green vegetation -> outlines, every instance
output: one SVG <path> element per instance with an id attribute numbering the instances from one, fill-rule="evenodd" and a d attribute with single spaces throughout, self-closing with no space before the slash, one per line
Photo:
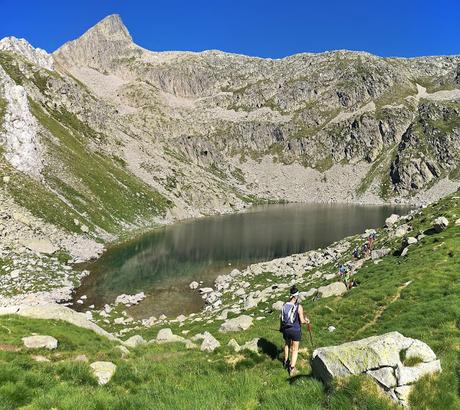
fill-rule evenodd
<path id="1" fill-rule="evenodd" d="M 23 84 L 24 75 L 19 67 L 15 57 L 12 53 L 4 51 L 0 51 L 0 64 L 5 71 L 8 75 L 18 86 Z"/>
<path id="2" fill-rule="evenodd" d="M 136 226 L 152 220 L 155 215 L 162 214 L 170 205 L 169 201 L 126 170 L 121 159 L 115 159 L 95 150 L 91 144 L 98 143 L 106 138 L 103 134 L 98 133 L 82 122 L 74 115 L 63 109 L 48 115 L 39 104 L 30 101 L 31 110 L 42 126 L 50 132 L 51 138 L 47 135 L 42 135 L 42 141 L 46 144 L 47 152 L 52 160 L 44 171 L 47 184 L 43 185 L 22 173 L 12 171 L 12 182 L 7 188 L 16 201 L 30 210 L 33 214 L 69 231 L 79 231 L 73 220 L 78 219 L 92 228 L 99 227 L 108 232 L 117 233 L 126 222 Z"/>
<path id="3" fill-rule="evenodd" d="M 190 335 L 207 330 L 219 338 L 222 347 L 208 355 L 195 349 L 187 350 L 182 344 L 148 345 L 132 349 L 127 359 L 122 359 L 114 344 L 92 333 L 61 322 L 33 320 L 11 316 L 0 317 L 0 399 L 4 409 L 23 407 L 29 409 L 74 409 L 84 402 L 87 409 L 101 409 L 174 408 L 185 409 L 209 407 L 223 409 L 260 408 L 269 409 L 292 408 L 327 409 L 397 409 L 369 378 L 361 376 L 336 381 L 329 389 L 312 377 L 309 362 L 311 351 L 307 337 L 302 343 L 299 366 L 300 375 L 292 379 L 288 378 L 279 361 L 282 342 L 277 329 L 278 313 L 270 310 L 271 300 L 254 308 L 254 314 L 264 316 L 245 332 L 222 334 L 218 332 L 220 321 L 208 324 L 187 322 L 183 327 L 171 324 L 175 334 L 188 329 Z M 360 284 L 343 297 L 304 302 L 304 308 L 313 321 L 315 347 L 333 345 L 395 330 L 428 343 L 442 361 L 443 372 L 437 376 L 424 378 L 417 383 L 410 400 L 413 409 L 454 409 L 460 406 L 459 390 L 460 342 L 459 322 L 460 308 L 460 227 L 452 223 L 460 214 L 460 202 L 455 194 L 425 209 L 410 222 L 414 232 L 427 230 L 436 216 L 444 215 L 452 222 L 443 233 L 428 235 L 411 248 L 404 259 L 396 255 L 386 256 L 378 265 L 369 260 L 355 276 Z M 117 364 L 117 371 L 109 384 L 102 387 L 97 386 L 87 363 L 76 363 L 73 358 L 84 353 L 90 361 L 109 360 Z M 12 350 L 22 347 L 21 337 L 34 333 L 54 335 L 60 343 L 56 352 L 43 351 L 31 352 L 23 348 L 18 352 Z M 255 337 L 262 338 L 262 351 L 260 355 L 245 351 L 236 353 L 226 346 L 231 337 L 241 344 Z M 401 240 L 388 237 L 384 230 L 379 230 L 376 246 L 398 249 Z M 154 337 L 160 327 L 136 331 L 148 339 Z M 31 354 L 40 354 L 47 357 L 51 362 L 35 362 Z M 405 365 L 415 366 L 418 358 L 405 358 L 403 354 Z M 258 281 L 276 278 L 268 273 L 254 278 Z M 361 241 L 357 235 L 349 239 L 352 244 Z M 337 330 L 331 334 L 326 328 L 333 324 Z M 328 265 L 325 270 L 334 271 L 336 266 Z"/>
<path id="4" fill-rule="evenodd" d="M 5 98 L 0 97 L 0 133 L 4 131 L 4 120 L 6 113 L 7 106 L 7 102 Z"/>

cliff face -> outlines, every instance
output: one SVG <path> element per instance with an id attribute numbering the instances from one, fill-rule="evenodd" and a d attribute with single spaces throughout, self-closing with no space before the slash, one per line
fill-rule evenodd
<path id="1" fill-rule="evenodd" d="M 0 87 L 0 118 L 5 125 L 3 135 L 6 166 L 11 172 L 26 171 L 25 179 L 32 175 L 43 188 L 64 201 L 70 212 L 86 213 L 91 229 L 113 232 L 127 224 L 142 225 L 146 219 L 172 218 L 237 210 L 261 198 L 307 201 L 371 201 L 432 199 L 459 187 L 460 167 L 460 57 L 431 57 L 411 59 L 381 58 L 365 53 L 338 51 L 319 54 L 301 54 L 278 60 L 255 58 L 214 51 L 201 52 L 152 52 L 135 45 L 128 31 L 118 16 L 109 16 L 78 39 L 65 44 L 50 57 L 23 41 L 7 39 L 0 43 L 0 62 L 3 72 Z M 9 159 L 18 157 L 17 148 L 8 143 L 12 138 L 10 113 L 13 106 L 7 94 L 12 85 L 22 87 L 39 128 L 33 141 L 40 150 L 40 160 L 44 165 L 31 172 Z M 100 208 L 110 210 L 111 199 L 130 186 L 127 179 L 137 186 L 131 194 L 118 200 L 131 200 L 130 211 L 116 216 L 100 215 Z M 113 177 L 105 187 L 93 181 L 105 173 Z M 155 198 L 145 212 L 144 196 Z M 103 190 L 114 192 L 104 198 Z M 116 212 L 124 207 L 115 203 Z"/>

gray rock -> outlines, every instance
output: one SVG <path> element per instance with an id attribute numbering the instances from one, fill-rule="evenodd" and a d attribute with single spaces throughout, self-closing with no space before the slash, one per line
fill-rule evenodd
<path id="1" fill-rule="evenodd" d="M 449 223 L 448 219 L 444 217 L 439 217 L 435 219 L 433 223 L 433 229 L 438 233 L 442 232 L 444 230 L 448 227 Z"/>
<path id="2" fill-rule="evenodd" d="M 81 355 L 77 355 L 73 360 L 76 362 L 83 362 L 85 363 L 89 361 L 87 356 L 83 354 Z"/>
<path id="3" fill-rule="evenodd" d="M 413 386 L 401 386 L 394 389 L 397 398 L 403 406 L 407 406 L 409 401 L 409 397 Z"/>
<path id="4" fill-rule="evenodd" d="M 129 354 L 130 353 L 126 346 L 122 345 L 119 345 L 115 347 L 115 348 L 120 351 L 121 355 L 122 358 L 126 358 Z"/>
<path id="5" fill-rule="evenodd" d="M 436 373 L 441 372 L 441 365 L 439 360 L 435 360 L 427 363 L 423 362 L 410 367 L 401 365 L 400 363 L 396 369 L 396 377 L 400 386 L 405 385 L 412 384 L 419 380 L 422 377 L 428 374 L 432 374 Z"/>
<path id="6" fill-rule="evenodd" d="M 283 307 L 284 303 L 283 301 L 278 301 L 272 304 L 272 309 L 274 310 L 281 311 L 282 307 Z"/>
<path id="7" fill-rule="evenodd" d="M 391 249 L 389 248 L 380 248 L 382 249 L 377 249 L 372 251 L 371 254 L 371 258 L 374 260 L 382 258 L 388 255 L 391 251 Z"/>
<path id="8" fill-rule="evenodd" d="M 408 232 L 409 230 L 409 226 L 406 224 L 404 224 L 398 227 L 397 228 L 394 234 L 395 237 L 400 238 L 404 237 Z"/>
<path id="9" fill-rule="evenodd" d="M 138 335 L 135 335 L 123 342 L 123 345 L 129 348 L 134 348 L 141 345 L 146 344 L 146 342 L 142 336 Z"/>
<path id="10" fill-rule="evenodd" d="M 410 245 L 416 244 L 419 241 L 414 237 L 408 237 L 406 241 L 407 244 Z"/>
<path id="11" fill-rule="evenodd" d="M 24 337 L 22 338 L 23 344 L 24 342 L 25 347 L 32 349 L 44 348 L 52 350 L 57 348 L 58 342 L 55 338 L 51 336 L 41 335 L 33 335 L 35 336 Z"/>
<path id="12" fill-rule="evenodd" d="M 34 252 L 42 253 L 45 254 L 50 255 L 56 252 L 59 248 L 53 245 L 49 239 L 32 238 L 30 239 L 23 239 L 20 241 L 22 245 Z"/>
<path id="13" fill-rule="evenodd" d="M 241 346 L 240 350 L 248 350 L 252 352 L 257 353 L 259 352 L 259 348 L 258 344 L 259 342 L 259 338 L 255 338 L 247 342 L 243 345 Z"/>
<path id="14" fill-rule="evenodd" d="M 253 322 L 253 318 L 251 316 L 245 315 L 241 315 L 241 316 L 225 321 L 220 327 L 219 331 L 223 333 L 229 332 L 242 331 L 246 330 L 250 327 L 251 327 Z"/>
<path id="15" fill-rule="evenodd" d="M 234 350 L 235 352 L 239 352 L 241 349 L 240 345 L 238 343 L 235 339 L 231 339 L 228 343 L 228 346 Z"/>
<path id="16" fill-rule="evenodd" d="M 164 328 L 159 331 L 155 340 L 156 342 L 161 344 L 164 343 L 168 343 L 181 342 L 185 343 L 185 338 L 176 334 L 175 336 L 170 328 Z"/>
<path id="17" fill-rule="evenodd" d="M 98 361 L 90 364 L 90 368 L 91 368 L 95 377 L 97 378 L 99 385 L 104 385 L 108 383 L 114 374 L 116 370 L 116 365 L 111 362 L 102 361 Z"/>
<path id="18" fill-rule="evenodd" d="M 319 297 L 321 298 L 325 298 L 333 296 L 340 296 L 347 292 L 347 288 L 343 282 L 335 282 L 328 285 L 319 287 L 317 291 Z"/>
<path id="19" fill-rule="evenodd" d="M 399 389 L 399 387 L 414 383 L 425 375 L 440 372 L 441 368 L 439 360 L 433 360 L 434 354 L 426 344 L 420 341 L 405 337 L 396 331 L 385 334 L 347 343 L 341 345 L 316 349 L 312 356 L 312 369 L 315 376 L 321 379 L 326 383 L 330 383 L 335 377 L 346 377 L 352 375 L 367 374 L 377 380 L 386 390 L 396 388 L 389 391 L 390 396 L 398 398 L 403 405 L 408 398 L 402 394 L 410 389 Z M 404 366 L 401 362 L 400 357 L 401 351 L 410 352 L 411 357 L 416 356 L 423 360 L 428 360 L 411 367 Z"/>
<path id="20" fill-rule="evenodd" d="M 389 228 L 391 228 L 399 219 L 399 215 L 395 214 L 392 214 L 390 217 L 386 218 L 385 222 L 385 226 Z"/>
<path id="21" fill-rule="evenodd" d="M 189 284 L 189 288 L 193 290 L 197 289 L 199 287 L 199 283 L 195 281 L 193 281 Z"/>
<path id="22" fill-rule="evenodd" d="M 370 370 L 366 373 L 369 375 L 379 382 L 382 386 L 388 389 L 392 388 L 396 386 L 397 386 L 397 380 L 395 376 L 394 369 L 391 367 L 383 367 L 376 370 Z"/>
<path id="23" fill-rule="evenodd" d="M 300 292 L 299 295 L 299 301 L 301 302 L 315 295 L 317 295 L 316 294 L 318 290 L 317 288 L 312 288 L 305 292 Z"/>
<path id="24" fill-rule="evenodd" d="M 201 345 L 200 350 L 206 352 L 213 352 L 216 348 L 220 347 L 220 342 L 212 336 L 212 334 L 206 331 L 203 335 L 203 340 Z"/>

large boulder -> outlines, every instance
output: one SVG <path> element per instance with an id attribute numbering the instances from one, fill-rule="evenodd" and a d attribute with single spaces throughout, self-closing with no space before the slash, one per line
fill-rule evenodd
<path id="1" fill-rule="evenodd" d="M 135 335 L 123 342 L 123 345 L 130 348 L 134 348 L 141 345 L 146 344 L 146 342 L 142 336 L 138 335 Z"/>
<path id="2" fill-rule="evenodd" d="M 20 240 L 21 244 L 30 250 L 34 252 L 50 255 L 56 252 L 59 249 L 53 245 L 49 239 L 31 238 L 29 239 L 24 239 Z"/>
<path id="3" fill-rule="evenodd" d="M 90 364 L 92 370 L 94 375 L 97 379 L 100 385 L 104 385 L 108 383 L 112 377 L 116 370 L 116 365 L 110 362 L 101 361 L 97 361 Z"/>
<path id="4" fill-rule="evenodd" d="M 385 226 L 389 228 L 391 228 L 399 219 L 399 215 L 395 214 L 392 214 L 392 215 L 387 218 L 386 218 L 385 222 Z"/>
<path id="5" fill-rule="evenodd" d="M 437 373 L 441 371 L 441 366 L 434 353 L 429 346 L 421 341 L 406 337 L 398 332 L 392 332 L 378 336 L 375 336 L 352 342 L 345 343 L 341 345 L 316 349 L 312 356 L 312 368 L 314 375 L 328 384 L 335 378 L 361 374 L 366 374 L 373 378 L 390 397 L 397 398 L 401 404 L 406 405 L 411 386 L 424 375 Z M 401 358 L 407 359 L 416 358 L 418 363 L 413 366 L 404 365 Z"/>
<path id="6" fill-rule="evenodd" d="M 206 352 L 213 352 L 216 348 L 220 347 L 220 342 L 212 336 L 212 334 L 206 331 L 203 334 L 202 344 L 201 345 L 200 350 Z"/>
<path id="7" fill-rule="evenodd" d="M 253 322 L 253 318 L 247 315 L 241 315 L 241 316 L 231 319 L 228 320 L 223 323 L 220 328 L 219 331 L 224 333 L 228 332 L 241 331 L 247 330 L 251 326 Z"/>
<path id="8" fill-rule="evenodd" d="M 32 349 L 44 348 L 52 350 L 57 348 L 58 342 L 55 338 L 51 336 L 41 335 L 33 335 L 35 336 L 24 337 L 22 338 L 23 344 L 24 342 L 25 347 Z"/>
<path id="9" fill-rule="evenodd" d="M 433 223 L 433 228 L 435 231 L 435 232 L 439 233 L 446 229 L 448 227 L 449 223 L 448 219 L 444 217 L 439 217 L 435 219 Z"/>
<path id="10" fill-rule="evenodd" d="M 14 314 L 37 319 L 56 320 L 62 320 L 79 327 L 91 330 L 100 335 L 109 338 L 109 339 L 118 341 L 117 338 L 94 323 L 88 320 L 85 314 L 77 312 L 65 306 L 56 304 L 42 304 L 44 305 L 29 306 L 25 305 L 11 306 L 3 308 L 0 308 L 0 315 L 7 315 Z"/>
<path id="11" fill-rule="evenodd" d="M 325 298 L 333 296 L 340 296 L 346 293 L 347 289 L 346 285 L 342 282 L 335 282 L 326 286 L 322 286 L 318 288 L 317 293 L 320 298 Z"/>
<path id="12" fill-rule="evenodd" d="M 181 336 L 173 334 L 172 330 L 169 328 L 164 328 L 159 331 L 155 340 L 156 342 L 161 344 L 163 343 L 167 343 L 180 342 L 185 343 L 185 338 Z"/>
<path id="13" fill-rule="evenodd" d="M 374 260 L 376 260 L 386 256 L 387 255 L 391 252 L 391 249 L 387 248 L 380 248 L 382 249 L 377 249 L 372 251 L 371 254 L 371 258 Z"/>

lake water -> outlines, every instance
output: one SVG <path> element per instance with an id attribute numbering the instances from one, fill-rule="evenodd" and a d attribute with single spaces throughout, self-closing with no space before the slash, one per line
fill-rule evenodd
<path id="1" fill-rule="evenodd" d="M 86 310 L 88 305 L 95 304 L 98 309 L 106 303 L 112 303 L 121 293 L 132 294 L 144 291 L 148 298 L 130 310 L 130 314 L 136 317 L 158 316 L 163 313 L 169 316 L 198 311 L 204 304 L 196 291 L 191 291 L 188 286 L 192 280 L 203 281 L 203 286 L 210 285 L 219 274 L 229 272 L 235 268 L 243 268 L 249 264 L 303 252 L 325 246 L 346 236 L 362 232 L 366 229 L 381 226 L 391 213 L 406 213 L 408 208 L 385 206 L 288 204 L 256 207 L 244 213 L 203 218 L 163 227 L 136 239 L 110 248 L 100 259 L 85 266 L 91 273 L 76 292 L 75 299 L 87 294 L 85 304 L 77 307 L 81 310 Z"/>

